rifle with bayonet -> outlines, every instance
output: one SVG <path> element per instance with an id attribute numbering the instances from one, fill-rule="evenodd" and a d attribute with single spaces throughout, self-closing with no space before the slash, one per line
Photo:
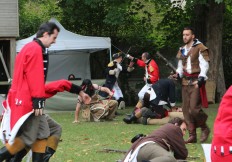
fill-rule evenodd
<path id="1" fill-rule="evenodd" d="M 172 71 L 176 72 L 176 69 L 174 65 L 170 62 L 158 51 L 157 50 L 156 55 L 160 57 L 158 58 L 160 58 L 165 62 L 166 66 L 168 66 Z"/>
<path id="2" fill-rule="evenodd" d="M 166 66 L 167 66 L 173 71 L 169 74 L 171 75 L 167 78 L 171 79 L 176 82 L 178 81 L 178 78 L 175 76 L 176 70 L 175 66 L 169 61 L 158 51 L 157 50 L 156 55 L 163 60 L 164 63 L 165 61 Z"/>

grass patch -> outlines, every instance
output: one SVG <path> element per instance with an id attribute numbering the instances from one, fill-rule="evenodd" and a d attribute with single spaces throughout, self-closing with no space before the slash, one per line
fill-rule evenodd
<path id="1" fill-rule="evenodd" d="M 49 115 L 55 120 L 62 125 L 63 130 L 62 137 L 62 141 L 60 143 L 56 152 L 50 161 L 53 162 L 88 162 L 92 161 L 99 162 L 114 162 L 124 157 L 124 153 L 120 153 L 110 152 L 112 153 L 100 152 L 105 148 L 120 150 L 125 150 L 129 149 L 131 145 L 130 141 L 132 137 L 139 133 L 148 134 L 160 126 L 155 125 L 149 125 L 145 126 L 141 124 L 126 124 L 121 120 L 124 118 L 124 114 L 131 112 L 132 108 L 117 111 L 122 115 L 117 116 L 116 121 L 104 122 L 82 122 L 79 124 L 73 124 L 72 122 L 74 118 L 74 112 L 68 112 L 50 113 Z M 194 144 L 188 144 L 187 147 L 189 151 L 189 155 L 190 159 L 197 158 L 189 161 L 200 162 L 204 162 L 204 154 L 199 141 L 198 143 Z M 211 133 L 209 139 L 205 142 L 210 144 L 212 139 L 213 123 L 217 113 L 218 103 L 213 105 L 209 105 L 210 108 L 204 110 L 209 116 L 207 123 L 211 129 Z M 197 130 L 198 137 L 200 137 L 200 129 Z M 188 138 L 188 134 L 185 137 L 186 140 Z"/>

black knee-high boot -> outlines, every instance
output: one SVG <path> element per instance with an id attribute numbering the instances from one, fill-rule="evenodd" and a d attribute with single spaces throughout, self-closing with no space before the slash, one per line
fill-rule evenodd
<path id="1" fill-rule="evenodd" d="M 12 157 L 9 162 L 22 162 L 22 160 L 27 153 L 28 153 L 29 149 L 22 149 L 22 150 Z"/>
<path id="2" fill-rule="evenodd" d="M 42 162 L 49 162 L 50 157 L 52 157 L 52 156 L 55 152 L 55 150 L 50 147 L 46 147 L 46 149 L 45 154 L 43 159 L 45 160 Z"/>
<path id="3" fill-rule="evenodd" d="M 43 162 L 44 154 L 44 153 L 33 152 L 32 155 L 32 162 Z"/>
<path id="4" fill-rule="evenodd" d="M 2 147 L 0 150 L 0 162 L 1 162 L 7 159 L 10 159 L 12 156 L 9 151 L 8 151 L 6 147 Z"/>
<path id="5" fill-rule="evenodd" d="M 32 153 L 33 151 L 32 156 L 32 162 L 43 162 L 43 160 L 45 153 L 47 142 L 47 140 L 46 139 L 42 139 L 40 140 L 38 139 L 33 143 L 32 148 Z"/>
<path id="6" fill-rule="evenodd" d="M 49 160 L 56 151 L 56 150 L 58 146 L 59 140 L 60 138 L 56 136 L 52 135 L 53 136 L 48 137 L 47 142 L 47 146 L 45 151 L 44 160 L 43 162 L 49 162 Z"/>

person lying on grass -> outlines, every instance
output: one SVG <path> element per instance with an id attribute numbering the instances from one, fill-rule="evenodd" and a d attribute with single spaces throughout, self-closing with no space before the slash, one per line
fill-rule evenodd
<path id="1" fill-rule="evenodd" d="M 171 109 L 169 111 L 179 112 L 183 111 L 181 109 L 176 107 L 175 105 L 176 100 L 175 93 L 175 84 L 173 80 L 169 79 L 160 79 L 149 88 L 144 95 L 142 102 L 138 103 L 133 111 L 131 116 L 123 119 L 124 123 L 130 124 L 133 122 L 137 122 L 137 118 L 138 119 L 142 117 L 142 124 L 147 125 L 147 120 L 148 118 L 155 119 L 161 119 L 168 116 L 169 114 L 167 110 L 164 106 L 165 105 Z"/>

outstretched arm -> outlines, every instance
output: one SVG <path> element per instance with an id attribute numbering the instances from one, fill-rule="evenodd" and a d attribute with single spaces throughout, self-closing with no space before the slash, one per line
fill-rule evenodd
<path id="1" fill-rule="evenodd" d="M 49 83 L 45 85 L 46 98 L 49 98 L 53 96 L 59 92 L 68 91 L 68 92 L 77 94 L 81 97 L 82 101 L 86 104 L 89 104 L 91 100 L 91 99 L 87 94 L 82 91 L 80 86 L 76 85 L 71 82 L 67 80 L 56 80 L 58 81 L 54 81 Z"/>
<path id="2" fill-rule="evenodd" d="M 96 84 L 93 84 L 93 86 L 94 88 L 100 90 L 98 91 L 102 91 L 105 92 L 109 94 L 109 96 L 113 96 L 113 93 L 109 88 L 100 86 Z"/>
<path id="3" fill-rule="evenodd" d="M 101 91 L 103 91 L 109 94 L 109 96 L 113 96 L 113 92 L 112 91 L 111 92 L 109 88 L 105 87 L 101 87 Z"/>

